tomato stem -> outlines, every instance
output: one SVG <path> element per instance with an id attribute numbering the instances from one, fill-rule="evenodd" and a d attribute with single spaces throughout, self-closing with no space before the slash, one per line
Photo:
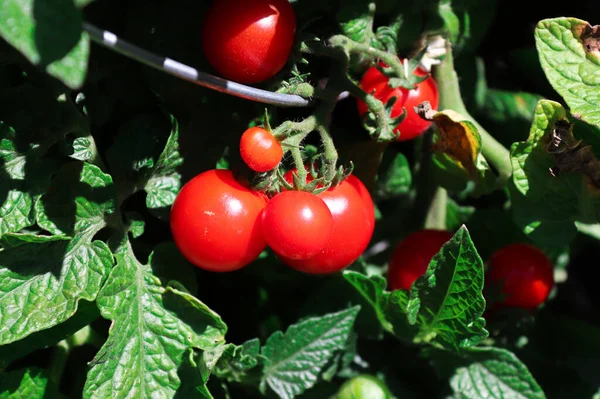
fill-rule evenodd
<path id="1" fill-rule="evenodd" d="M 512 168 L 509 151 L 478 123 L 469 113 L 466 108 L 462 99 L 457 75 L 454 69 L 452 50 L 449 41 L 446 41 L 446 56 L 442 62 L 434 70 L 435 79 L 438 85 L 439 93 L 439 110 L 450 109 L 459 113 L 472 122 L 476 127 L 480 135 L 482 142 L 482 154 L 497 170 L 499 175 L 497 182 L 498 187 L 504 186 L 512 174 Z"/>
<path id="2" fill-rule="evenodd" d="M 448 198 L 448 194 L 447 190 L 440 186 L 438 186 L 435 192 L 432 200 L 430 204 L 424 224 L 424 228 L 427 229 L 446 230 L 446 218 Z"/>

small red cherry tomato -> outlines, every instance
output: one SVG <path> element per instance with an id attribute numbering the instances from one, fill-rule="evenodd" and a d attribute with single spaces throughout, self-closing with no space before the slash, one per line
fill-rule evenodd
<path id="1" fill-rule="evenodd" d="M 443 245 L 452 238 L 453 234 L 443 230 L 423 229 L 412 233 L 405 237 L 395 248 L 389 263 L 387 278 L 389 290 L 404 289 L 409 290 L 414 282 L 416 280 L 425 273 L 431 260 L 440 250 Z"/>
<path id="2" fill-rule="evenodd" d="M 553 266 L 549 258 L 540 250 L 532 245 L 521 243 L 516 243 L 501 248 L 492 255 L 489 262 L 489 267 L 486 278 L 486 284 L 501 284 L 501 292 L 507 296 L 497 304 L 509 307 L 518 307 L 528 309 L 534 309 L 546 301 L 554 283 Z"/>
<path id="3" fill-rule="evenodd" d="M 318 195 L 327 205 L 333 216 L 333 230 L 330 239 L 322 251 L 315 256 L 308 259 L 290 259 L 281 257 L 282 262 L 295 269 L 309 274 L 326 274 L 336 272 L 350 265 L 363 253 L 370 241 L 373 233 L 375 224 L 374 205 L 368 190 L 357 177 L 351 175 L 337 186 Z M 289 180 L 291 179 L 291 171 L 284 176 Z"/>
<path id="4" fill-rule="evenodd" d="M 331 212 L 323 200 L 312 193 L 300 191 L 284 191 L 271 198 L 263 212 L 262 221 L 262 227 L 266 241 L 276 254 L 293 259 L 306 259 L 316 255 L 322 250 L 332 235 L 333 218 Z"/>
<path id="5" fill-rule="evenodd" d="M 273 135 L 263 128 L 257 127 L 251 127 L 242 134 L 240 141 L 240 153 L 243 160 L 251 169 L 257 172 L 266 172 L 275 168 L 280 163 L 283 156 L 282 146 Z"/>
<path id="6" fill-rule="evenodd" d="M 215 0 L 206 14 L 203 27 L 202 36 L 204 52 L 209 62 L 220 75 L 228 79 L 243 83 L 255 83 L 263 81 L 272 77 L 282 69 L 288 60 L 294 40 L 296 27 L 296 19 L 294 9 L 288 0 Z"/>
<path id="7" fill-rule="evenodd" d="M 233 271 L 242 268 L 258 257 L 265 248 L 266 244 L 261 228 L 259 217 L 266 205 L 265 197 L 243 186 L 235 180 L 230 170 L 209 170 L 198 175 L 185 184 L 174 201 L 170 215 L 170 226 L 175 243 L 183 255 L 192 263 L 202 269 L 217 272 Z"/>

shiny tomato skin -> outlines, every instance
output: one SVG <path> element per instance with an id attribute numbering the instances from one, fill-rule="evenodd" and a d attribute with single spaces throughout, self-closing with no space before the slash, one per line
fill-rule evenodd
<path id="1" fill-rule="evenodd" d="M 283 263 L 302 272 L 312 274 L 327 274 L 336 272 L 343 269 L 353 263 L 364 251 L 370 242 L 374 229 L 375 223 L 374 204 L 368 191 L 361 181 L 353 175 L 351 175 L 337 186 L 318 195 L 327 205 L 333 216 L 333 231 L 330 239 L 322 251 L 312 258 L 299 260 L 280 257 Z"/>
<path id="2" fill-rule="evenodd" d="M 291 190 L 282 192 L 271 198 L 262 215 L 262 228 L 267 243 L 277 255 L 292 259 L 307 259 L 319 253 L 331 237 L 333 225 L 333 217 L 328 207 L 322 199 L 311 193 L 300 191 Z"/>
<path id="3" fill-rule="evenodd" d="M 406 118 L 399 124 L 397 129 L 401 132 L 399 141 L 404 141 L 413 139 L 421 135 L 430 127 L 432 123 L 423 119 L 414 111 L 414 107 L 425 101 L 429 101 L 433 110 L 437 110 L 439 106 L 439 93 L 437 84 L 431 75 L 425 80 L 417 85 L 414 89 L 410 90 L 405 105 L 407 112 Z M 418 76 L 424 76 L 428 74 L 423 68 L 419 67 L 414 73 Z"/>
<path id="4" fill-rule="evenodd" d="M 502 293 L 506 295 L 497 305 L 509 307 L 517 307 L 527 309 L 534 309 L 541 305 L 548 297 L 554 284 L 553 265 L 549 258 L 539 249 L 529 244 L 521 243 L 516 243 L 503 247 L 490 256 L 488 271 L 486 277 L 486 284 L 501 284 Z"/>
<path id="5" fill-rule="evenodd" d="M 242 83 L 257 83 L 271 78 L 283 68 L 289 57 L 294 41 L 296 26 L 296 19 L 294 9 L 288 0 L 215 0 L 205 16 L 202 34 L 204 52 L 209 62 L 218 73 L 225 78 Z"/>
<path id="6" fill-rule="evenodd" d="M 202 269 L 215 272 L 225 272 L 240 269 L 256 259 L 266 246 L 260 223 L 260 216 L 267 203 L 265 197 L 246 188 L 236 181 L 230 170 L 209 170 L 198 175 L 185 184 L 174 201 L 170 215 L 170 225 L 174 241 L 182 254 L 193 264 Z"/>
<path id="7" fill-rule="evenodd" d="M 266 172 L 275 168 L 281 162 L 283 155 L 283 150 L 281 145 L 273 135 L 263 128 L 257 127 L 251 127 L 242 134 L 240 141 L 240 153 L 243 160 L 251 169 L 257 172 Z"/>
<path id="8" fill-rule="evenodd" d="M 400 241 L 395 248 L 390 261 L 387 276 L 388 286 L 390 290 L 402 289 L 409 290 L 414 282 L 416 280 L 425 273 L 431 260 L 440 250 L 443 245 L 452 238 L 453 234 L 444 230 L 422 229 L 410 234 Z"/>
<path id="9" fill-rule="evenodd" d="M 385 104 L 391 97 L 395 96 L 396 100 L 392 108 L 391 117 L 395 118 L 401 115 L 409 94 L 407 89 L 402 87 L 392 88 L 388 85 L 389 78 L 384 75 L 374 66 L 371 66 L 362 77 L 359 85 L 361 89 L 377 98 Z M 357 108 L 360 116 L 368 112 L 368 105 L 362 101 L 357 99 Z M 397 128 L 393 131 L 397 134 Z M 386 64 L 380 63 L 383 67 Z"/>
<path id="10" fill-rule="evenodd" d="M 417 84 L 414 89 L 408 90 L 401 87 L 393 89 L 388 86 L 389 78 L 382 74 L 377 68 L 373 66 L 367 70 L 360 82 L 360 87 L 365 91 L 370 93 L 374 88 L 376 91 L 374 96 L 385 103 L 395 92 L 402 101 L 397 100 L 392 110 L 391 117 L 398 117 L 402 112 L 402 107 L 406 108 L 407 115 L 404 119 L 394 130 L 395 134 L 399 134 L 398 141 L 404 141 L 411 140 L 421 135 L 431 126 L 431 122 L 426 121 L 419 117 L 413 108 L 424 101 L 429 101 L 433 109 L 437 109 L 439 105 L 439 93 L 437 85 L 435 81 L 431 76 L 422 82 Z M 362 115 L 368 111 L 367 105 L 358 99 L 357 104 L 359 115 Z M 428 74 L 422 67 L 418 67 L 413 73 L 418 76 L 424 76 Z"/>

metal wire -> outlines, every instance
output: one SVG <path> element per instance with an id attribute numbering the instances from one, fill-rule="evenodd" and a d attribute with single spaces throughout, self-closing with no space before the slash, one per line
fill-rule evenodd
<path id="1" fill-rule="evenodd" d="M 254 101 L 285 107 L 306 107 L 312 105 L 310 101 L 300 96 L 273 92 L 252 87 L 221 78 L 198 70 L 192 67 L 166 57 L 162 57 L 130 43 L 120 38 L 112 32 L 100 29 L 90 23 L 84 22 L 83 27 L 93 41 L 105 47 L 113 50 L 125 56 L 138 61 L 146 65 L 201 86 L 221 92 Z"/>

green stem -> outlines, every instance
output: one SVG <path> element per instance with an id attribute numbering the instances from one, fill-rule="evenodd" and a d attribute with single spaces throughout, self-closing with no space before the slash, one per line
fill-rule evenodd
<path id="1" fill-rule="evenodd" d="M 482 141 L 482 154 L 490 163 L 498 171 L 499 175 L 497 183 L 499 187 L 504 186 L 512 174 L 512 167 L 509 151 L 486 131 L 468 112 L 462 99 L 457 75 L 454 69 L 453 59 L 451 45 L 447 41 L 446 46 L 447 53 L 446 56 L 441 64 L 435 68 L 434 73 L 439 91 L 439 109 L 452 109 L 471 121 L 477 128 Z"/>
<path id="2" fill-rule="evenodd" d="M 437 187 L 431 203 L 428 210 L 424 225 L 424 228 L 428 229 L 445 230 L 447 229 L 446 223 L 446 219 L 448 196 L 447 190 L 441 187 Z"/>

